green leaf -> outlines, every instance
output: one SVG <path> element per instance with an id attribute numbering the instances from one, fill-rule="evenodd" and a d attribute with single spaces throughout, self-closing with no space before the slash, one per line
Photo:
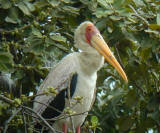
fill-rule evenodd
<path id="1" fill-rule="evenodd" d="M 6 16 L 5 21 L 11 23 L 16 24 L 21 22 L 21 21 L 18 17 L 18 9 L 15 7 L 13 7 L 9 9 L 9 13 L 7 17 Z"/>
<path id="2" fill-rule="evenodd" d="M 62 9 L 66 12 L 71 12 L 73 14 L 79 15 L 79 10 L 81 9 L 70 6 L 64 6 Z"/>
<path id="3" fill-rule="evenodd" d="M 1 7 L 1 8 L 5 9 L 9 9 L 12 5 L 10 1 L 8 0 L 2 0 L 0 1 Z"/>
<path id="4" fill-rule="evenodd" d="M 53 7 L 57 7 L 60 3 L 60 1 L 58 0 L 48 0 L 48 1 Z"/>
<path id="5" fill-rule="evenodd" d="M 3 72 L 7 71 L 8 71 L 8 70 L 7 66 L 3 63 L 0 62 L 0 71 L 5 71 Z"/>
<path id="6" fill-rule="evenodd" d="M 107 10 L 105 10 L 102 8 L 97 8 L 96 12 L 92 13 L 95 14 L 97 18 L 108 17 L 106 16 L 110 15 L 114 13 L 114 11 L 109 9 Z"/>
<path id="7" fill-rule="evenodd" d="M 158 35 L 160 33 L 158 31 L 150 29 L 146 29 L 148 30 L 144 30 L 146 31 L 144 32 L 151 33 Z"/>
<path id="8" fill-rule="evenodd" d="M 132 126 L 134 122 L 134 120 L 130 117 L 132 116 L 122 116 L 124 117 L 120 117 L 117 121 L 118 127 L 119 125 L 119 130 L 122 132 L 124 132 L 130 129 Z"/>
<path id="9" fill-rule="evenodd" d="M 25 4 L 24 2 L 19 2 L 17 5 L 22 12 L 26 15 L 31 15 L 31 14 L 28 8 Z"/>
<path id="10" fill-rule="evenodd" d="M 42 1 L 38 1 L 34 2 L 34 5 L 35 7 L 40 9 L 43 8 L 49 4 L 45 1 L 47 0 L 40 0 Z"/>
<path id="11" fill-rule="evenodd" d="M 62 36 L 59 34 L 54 34 L 50 36 L 52 40 L 60 42 L 66 42 L 66 38 Z"/>
<path id="12" fill-rule="evenodd" d="M 142 121 L 141 126 L 142 124 L 144 129 L 149 128 L 150 128 L 154 127 L 155 123 L 155 121 L 151 118 L 147 118 L 147 119 Z"/>
<path id="13" fill-rule="evenodd" d="M 9 106 L 9 104 L 5 102 L 1 101 L 0 102 L 0 116 L 4 115 L 3 114 L 3 111 L 1 110 L 7 109 Z"/>
<path id="14" fill-rule="evenodd" d="M 126 96 L 126 105 L 129 107 L 135 106 L 137 103 L 138 98 L 135 91 L 134 90 L 130 90 Z"/>
<path id="15" fill-rule="evenodd" d="M 42 35 L 38 29 L 34 28 L 32 28 L 32 34 L 38 37 L 38 38 L 42 38 Z"/>
<path id="16" fill-rule="evenodd" d="M 64 51 L 68 52 L 69 50 L 68 51 L 67 47 L 63 46 L 63 45 L 53 41 L 54 40 L 52 40 L 48 38 L 45 40 L 45 42 L 48 46 L 47 48 L 48 52 L 49 50 L 54 51 L 51 49 L 54 49 L 56 47 Z"/>
<path id="17" fill-rule="evenodd" d="M 25 72 L 22 70 L 17 70 L 15 73 L 15 77 L 19 79 L 23 79 L 24 75 L 25 77 Z"/>
<path id="18" fill-rule="evenodd" d="M 68 4 L 74 2 L 71 0 L 60 0 L 63 2 Z"/>
<path id="19" fill-rule="evenodd" d="M 114 21 L 118 21 L 122 19 L 122 17 L 113 15 L 109 17 L 111 18 L 109 19 L 112 19 Z"/>
<path id="20" fill-rule="evenodd" d="M 39 38 L 36 36 L 31 35 L 26 41 L 30 44 L 29 48 L 26 48 L 25 51 L 26 52 L 32 51 L 38 53 L 40 53 L 45 50 L 43 49 L 45 48 L 43 39 Z"/>
<path id="21" fill-rule="evenodd" d="M 150 29 L 155 30 L 160 30 L 160 25 L 156 24 L 150 24 L 149 27 Z"/>
<path id="22" fill-rule="evenodd" d="M 12 55 L 7 52 L 1 52 L 0 55 L 0 62 L 3 63 L 10 63 L 14 60 L 11 59 L 13 59 Z"/>
<path id="23" fill-rule="evenodd" d="M 31 12 L 35 10 L 35 9 L 34 5 L 26 1 L 24 1 L 25 4 Z"/>
<path id="24" fill-rule="evenodd" d="M 141 0 L 133 0 L 137 7 L 140 6 L 145 6 L 144 2 Z"/>
<path id="25" fill-rule="evenodd" d="M 16 24 L 18 22 L 13 19 L 7 16 L 5 19 L 6 22 Z"/>
<path id="26" fill-rule="evenodd" d="M 92 126 L 95 127 L 98 125 L 98 118 L 96 116 L 92 116 L 91 119 Z"/>
<path id="27" fill-rule="evenodd" d="M 124 8 L 126 9 L 127 7 L 126 6 L 130 5 L 128 4 L 133 4 L 133 0 L 114 0 L 114 1 L 113 5 L 114 9 L 120 10 Z"/>
<path id="28" fill-rule="evenodd" d="M 110 7 L 107 2 L 106 0 L 97 0 L 98 3 L 103 7 L 107 9 L 110 8 Z"/>
<path id="29" fill-rule="evenodd" d="M 111 4 L 114 3 L 114 0 L 106 0 L 106 2 Z"/>

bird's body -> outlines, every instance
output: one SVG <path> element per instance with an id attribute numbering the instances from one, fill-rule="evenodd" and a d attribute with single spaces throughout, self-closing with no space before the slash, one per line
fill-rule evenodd
<path id="1" fill-rule="evenodd" d="M 67 88 L 69 81 L 70 76 L 72 76 L 72 74 L 77 73 L 77 79 L 76 90 L 73 95 L 70 102 L 75 104 L 76 100 L 72 98 L 79 96 L 82 97 L 82 104 L 78 103 L 71 109 L 78 115 L 72 116 L 72 118 L 74 122 L 74 126 L 76 127 L 82 124 L 90 109 L 94 101 L 94 97 L 96 89 L 97 71 L 102 67 L 104 62 L 104 58 L 100 55 L 97 53 L 99 55 L 97 55 L 93 53 L 88 55 L 88 53 L 83 52 L 79 53 L 75 52 L 68 55 L 62 59 L 62 61 L 55 66 L 48 76 L 47 79 L 49 79 L 52 81 L 46 80 L 45 80 L 43 84 L 41 86 L 43 87 L 39 90 L 38 94 L 41 94 L 47 88 L 43 88 L 44 86 L 48 85 L 49 88 L 51 86 L 56 88 L 59 84 L 63 85 L 61 87 L 62 90 Z M 34 107 L 35 111 L 41 113 L 39 114 L 44 114 L 41 112 L 44 112 L 46 107 L 45 105 L 41 104 L 40 103 L 47 103 L 49 106 L 49 102 L 51 102 L 53 98 L 52 96 L 47 96 L 47 98 L 44 94 L 44 96 L 36 96 L 35 101 L 41 102 L 39 103 L 34 103 Z M 57 131 L 61 129 L 64 122 L 68 122 L 67 123 L 68 128 L 72 129 L 72 125 L 69 116 L 68 118 L 57 121 L 54 123 L 54 127 Z M 69 99 L 65 97 L 65 107 L 69 107 Z M 85 59 L 92 58 L 94 57 L 94 61 L 91 59 L 89 63 L 86 59 L 86 62 Z M 65 69 L 60 69 L 60 68 L 64 67 L 65 65 Z M 54 75 L 58 75 L 58 77 L 54 77 Z M 94 69 L 89 69 L 93 67 L 94 65 Z M 81 62 L 85 62 L 83 64 L 83 66 Z"/>
<path id="2" fill-rule="evenodd" d="M 104 64 L 104 57 L 109 59 L 107 59 L 115 67 L 125 80 L 127 80 L 126 76 L 118 63 L 115 59 L 110 51 L 107 54 L 103 49 L 110 49 L 105 46 L 103 39 L 99 34 L 99 32 L 94 26 L 91 22 L 85 22 L 80 25 L 76 31 L 75 36 L 75 46 L 81 49 L 83 52 L 75 52 L 68 55 L 61 60 L 51 71 L 40 87 L 37 93 L 38 95 L 44 92 L 49 87 L 55 88 L 59 93 L 54 97 L 50 95 L 40 95 L 35 98 L 34 106 L 34 110 L 45 118 L 47 119 L 54 118 L 58 116 L 64 116 L 66 107 L 68 107 L 77 114 L 70 117 L 66 117 L 59 120 L 56 120 L 53 124 L 53 128 L 57 130 L 62 131 L 66 133 L 68 128 L 70 129 L 77 128 L 77 133 L 80 133 L 80 127 L 83 123 L 94 101 L 95 97 L 96 88 L 97 72 Z M 76 103 L 75 97 L 82 97 L 82 103 Z M 91 46 L 96 44 L 99 41 L 101 41 L 103 47 Z M 93 28 L 93 33 L 88 30 L 88 26 L 89 27 Z M 53 109 L 49 108 L 49 105 L 59 110 L 58 111 Z M 113 64 L 112 62 L 113 59 Z"/>
<path id="3" fill-rule="evenodd" d="M 102 65 L 103 65 L 104 59 L 99 59 L 96 65 L 94 63 L 96 62 L 86 62 L 86 64 L 82 64 L 85 66 L 81 66 L 81 64 L 80 62 L 82 61 L 80 57 L 79 59 L 79 56 L 88 56 L 84 54 L 86 53 L 74 53 L 70 55 L 65 58 L 72 58 L 72 59 L 76 65 L 74 66 L 79 66 L 78 68 L 76 67 L 76 70 L 75 70 L 78 76 L 77 81 L 76 90 L 73 96 L 72 95 L 71 103 L 75 103 L 73 102 L 77 101 L 72 98 L 79 96 L 82 97 L 82 102 L 81 104 L 79 103 L 75 105 L 72 109 L 76 114 L 80 114 L 78 115 L 74 115 L 76 116 L 72 117 L 74 124 L 75 127 L 82 125 L 94 101 L 94 97 L 95 93 L 97 76 L 97 72 Z M 67 125 L 71 130 L 72 128 L 72 124 L 70 119 L 69 117 L 66 119 L 60 121 L 62 122 L 57 121 L 56 123 L 55 121 L 55 126 L 59 126 L 56 128 L 59 129 L 63 126 L 61 125 L 67 121 Z M 65 104 L 66 102 L 66 107 L 69 107 L 69 102 L 67 98 L 66 99 Z M 88 69 L 93 66 L 94 65 L 96 69 L 92 70 Z M 84 67 L 87 65 L 89 65 L 89 67 L 87 68 Z M 103 57 L 98 57 L 101 58 Z M 61 124 L 56 124 L 59 123 Z M 91 57 L 92 59 L 92 56 Z M 83 60 L 83 57 L 82 58 Z M 93 84 L 90 84 L 91 83 Z"/>

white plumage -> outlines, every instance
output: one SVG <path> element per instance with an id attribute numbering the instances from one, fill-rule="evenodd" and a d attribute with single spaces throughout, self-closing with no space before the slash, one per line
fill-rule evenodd
<path id="1" fill-rule="evenodd" d="M 98 34 L 98 39 L 102 39 L 98 31 L 92 23 L 87 21 L 87 22 L 82 23 L 76 30 L 74 40 L 75 38 L 75 45 L 76 47 L 81 49 L 83 51 L 81 52 L 75 52 L 68 55 L 61 60 L 50 72 L 40 87 L 37 93 L 38 94 L 40 94 L 44 92 L 48 87 L 52 87 L 56 89 L 60 92 L 68 87 L 68 86 L 70 82 L 70 78 L 73 73 L 77 73 L 78 75 L 76 87 L 75 91 L 72 97 L 70 102 L 75 102 L 74 97 L 79 96 L 83 97 L 82 102 L 83 100 L 82 104 L 78 103 L 71 109 L 77 113 L 82 115 L 78 115 L 72 116 L 72 118 L 75 128 L 82 125 L 87 115 L 87 113 L 90 109 L 94 101 L 95 97 L 96 85 L 97 75 L 97 71 L 102 67 L 104 63 L 104 59 L 103 55 L 100 51 L 95 45 L 95 41 L 93 37 L 91 36 L 96 36 L 96 38 Z M 37 97 L 34 99 L 40 103 L 35 102 L 34 103 L 34 111 L 35 111 L 40 114 L 43 114 L 47 107 L 46 105 L 48 105 L 54 100 L 53 96 L 42 95 Z M 67 125 L 67 128 L 72 129 L 72 125 L 70 117 L 64 119 L 58 120 L 53 124 L 53 128 L 57 130 L 62 131 L 66 133 L 65 129 L 62 128 L 64 123 Z M 65 107 L 69 107 L 69 99 L 65 97 Z M 109 55 L 106 54 L 105 58 L 109 57 L 109 60 L 115 59 L 111 56 L 113 56 L 110 52 Z M 87 31 L 88 26 L 94 29 L 91 29 L 94 32 L 90 32 L 90 29 Z M 127 81 L 127 78 L 126 80 L 123 72 L 119 74 L 121 74 L 123 78 Z M 114 64 L 115 63 L 111 64 L 116 68 L 117 62 Z M 89 37 L 90 40 L 86 41 Z M 118 67 L 115 69 L 119 69 L 119 65 Z M 81 132 L 77 130 L 77 133 Z M 102 44 L 103 43 L 105 42 L 102 40 Z M 41 103 L 45 103 L 43 104 L 39 104 Z M 87 42 L 90 41 L 91 43 Z M 103 49 L 102 50 L 104 53 Z"/>

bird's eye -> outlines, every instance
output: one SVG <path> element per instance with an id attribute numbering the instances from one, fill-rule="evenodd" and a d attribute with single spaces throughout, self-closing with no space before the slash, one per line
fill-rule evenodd
<path id="1" fill-rule="evenodd" d="M 88 28 L 88 31 L 91 31 L 91 28 Z"/>

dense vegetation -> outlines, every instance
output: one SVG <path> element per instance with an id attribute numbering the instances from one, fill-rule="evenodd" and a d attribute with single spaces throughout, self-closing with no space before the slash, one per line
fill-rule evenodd
<path id="1" fill-rule="evenodd" d="M 124 83 L 114 68 L 106 63 L 103 68 L 99 73 L 97 86 L 98 90 L 96 102 L 86 121 L 85 126 L 89 126 L 95 133 L 145 133 L 152 132 L 156 133 L 160 132 L 160 56 L 160 1 L 154 0 L 0 0 L 0 95 L 0 132 L 17 133 L 30 132 L 32 123 L 31 114 L 33 96 L 34 96 L 43 79 L 46 77 L 51 67 L 67 54 L 75 51 L 73 37 L 75 28 L 82 22 L 86 20 L 90 20 L 98 27 L 106 41 L 123 67 L 129 79 L 129 84 Z"/>

